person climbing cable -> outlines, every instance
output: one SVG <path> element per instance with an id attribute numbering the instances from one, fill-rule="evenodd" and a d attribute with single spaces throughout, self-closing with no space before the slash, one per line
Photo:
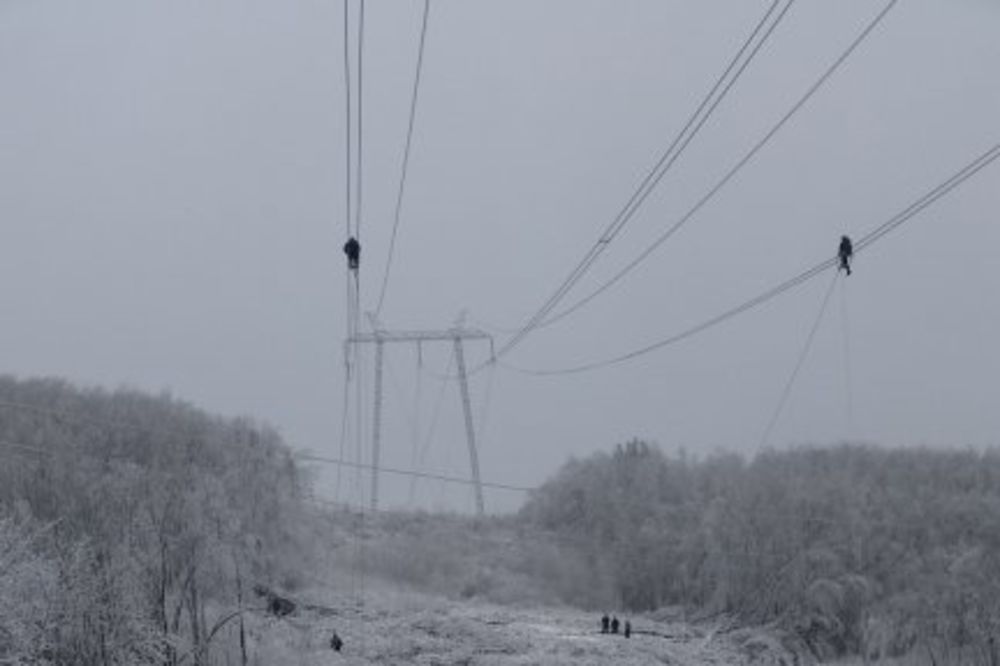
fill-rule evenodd
<path id="1" fill-rule="evenodd" d="M 839 269 L 844 270 L 849 277 L 851 274 L 851 266 L 850 264 L 853 257 L 853 247 L 851 239 L 848 236 L 844 235 L 841 239 L 838 252 L 840 263 Z"/>
<path id="2" fill-rule="evenodd" d="M 361 247 L 359 242 L 355 237 L 351 236 L 345 244 L 343 250 L 348 259 L 348 266 L 350 270 L 357 271 L 359 267 L 360 253 Z"/>

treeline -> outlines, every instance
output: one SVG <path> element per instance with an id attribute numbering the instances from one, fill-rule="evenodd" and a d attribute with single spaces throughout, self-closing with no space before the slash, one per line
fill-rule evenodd
<path id="1" fill-rule="evenodd" d="M 596 579 L 611 578 L 620 603 L 631 610 L 646 610 L 673 605 L 782 627 L 820 658 L 854 654 L 870 658 L 905 655 L 938 664 L 1000 664 L 1000 453 L 880 448 L 850 445 L 763 453 L 748 461 L 736 455 L 717 455 L 700 460 L 668 455 L 638 440 L 606 453 L 570 462 L 534 495 L 521 513 L 522 520 L 569 538 L 590 554 L 589 561 L 602 568 L 592 573 Z"/>
<path id="2" fill-rule="evenodd" d="M 238 656 L 247 643 L 240 610 L 264 604 L 252 591 L 253 586 L 292 587 L 302 550 L 296 546 L 303 513 L 303 484 L 289 451 L 275 431 L 246 420 L 217 418 L 169 397 L 153 397 L 133 391 L 79 390 L 59 380 L 22 381 L 0 376 L 0 630 L 0 663 L 111 664 L 207 664 L 220 649 Z"/>

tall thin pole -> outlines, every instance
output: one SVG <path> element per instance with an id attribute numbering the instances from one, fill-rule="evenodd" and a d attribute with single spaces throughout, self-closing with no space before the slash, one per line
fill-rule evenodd
<path id="1" fill-rule="evenodd" d="M 475 438 L 475 433 L 470 399 L 469 395 L 467 375 L 462 339 L 457 335 L 454 339 L 454 350 L 462 402 L 464 412 L 471 471 L 474 484 L 473 487 L 475 498 L 477 514 L 480 516 L 484 515 L 484 503 Z"/>

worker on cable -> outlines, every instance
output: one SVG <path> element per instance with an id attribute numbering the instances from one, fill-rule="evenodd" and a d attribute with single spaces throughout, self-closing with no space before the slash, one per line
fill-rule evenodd
<path id="1" fill-rule="evenodd" d="M 851 268 L 850 263 L 853 257 L 853 247 L 852 242 L 848 236 L 844 235 L 841 239 L 838 252 L 838 255 L 840 263 L 839 269 L 844 270 L 849 277 L 851 274 Z"/>
<path id="2" fill-rule="evenodd" d="M 355 237 L 351 236 L 345 244 L 343 250 L 348 259 L 348 266 L 350 270 L 357 271 L 359 267 L 360 253 L 361 247 L 359 242 Z"/>

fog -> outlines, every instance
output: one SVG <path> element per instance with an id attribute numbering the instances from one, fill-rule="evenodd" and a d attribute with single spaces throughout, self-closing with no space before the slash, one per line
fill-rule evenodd
<path id="1" fill-rule="evenodd" d="M 0 196 L 3 371 L 23 376 L 56 375 L 81 383 L 163 390 L 213 411 L 270 421 L 297 450 L 340 457 L 345 335 L 345 123 L 342 4 L 315 2 L 173 2 L 4 0 L 0 4 Z M 769 3 L 551 0 L 547 2 L 432 1 L 405 199 L 381 323 L 388 329 L 448 329 L 465 310 L 469 326 L 518 327 L 540 307 L 593 244 L 688 118 Z M 997 142 L 1000 4 L 986 0 L 910 0 L 895 7 L 835 75 L 730 184 L 640 268 L 574 315 L 530 335 L 502 361 L 521 368 L 561 368 L 626 353 L 710 318 L 835 253 L 840 234 L 863 236 Z M 996 377 L 1000 374 L 1000 299 L 996 299 L 1000 167 L 992 165 L 856 259 L 854 275 L 841 281 L 768 444 L 782 447 L 847 439 L 907 446 L 981 447 L 997 443 Z M 820 278 L 758 309 L 661 351 L 593 373 L 539 378 L 497 367 L 470 378 L 484 480 L 535 486 L 566 460 L 639 436 L 672 450 L 754 452 L 820 306 L 829 278 Z M 564 304 L 569 305 L 617 272 L 696 202 L 790 107 L 884 6 L 881 2 L 823 3 L 798 2 L 681 158 Z M 375 308 L 391 235 L 420 26 L 422 3 L 367 3 L 365 23 L 361 309 Z M 421 371 L 412 345 L 387 350 L 383 463 L 464 477 L 468 467 L 457 387 L 435 377 L 451 372 L 448 345 L 424 345 Z M 468 509 L 469 489 L 385 476 L 385 504 Z M 323 496 L 359 496 L 327 470 L 316 481 Z M 488 490 L 488 510 L 513 509 L 523 494 Z M 365 429 L 371 420 L 370 349 L 361 378 Z M 489 359 L 486 345 L 469 343 L 470 365 Z"/>

